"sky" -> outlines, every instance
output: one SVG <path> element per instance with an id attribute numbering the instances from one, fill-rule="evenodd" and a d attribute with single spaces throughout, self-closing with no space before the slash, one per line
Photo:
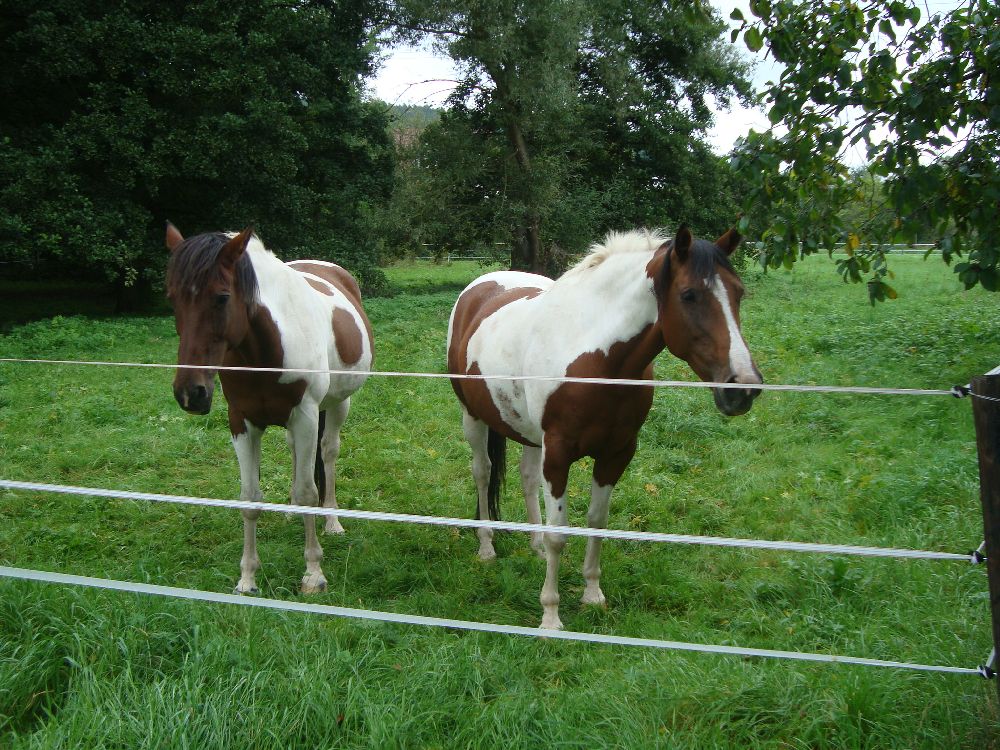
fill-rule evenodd
<path id="1" fill-rule="evenodd" d="M 419 47 L 399 48 L 391 52 L 370 84 L 374 96 L 388 103 L 442 106 L 455 85 L 456 74 L 450 59 L 435 53 L 427 42 Z M 738 138 L 744 136 L 751 127 L 761 130 L 771 127 L 763 110 L 750 110 L 733 101 L 731 111 L 717 110 L 715 126 L 708 132 L 708 140 L 718 154 L 727 154 Z M 776 64 L 761 53 L 754 55 L 744 48 L 740 39 L 737 43 L 747 58 L 755 62 L 756 66 L 753 81 L 758 89 L 778 75 Z M 723 17 L 728 20 L 733 8 L 738 7 L 749 17 L 748 0 L 740 2 L 715 2 Z"/>

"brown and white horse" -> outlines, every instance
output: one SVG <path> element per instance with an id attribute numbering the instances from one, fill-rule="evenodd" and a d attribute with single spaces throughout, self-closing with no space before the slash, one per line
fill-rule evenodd
<path id="1" fill-rule="evenodd" d="M 173 305 L 179 342 L 178 364 L 203 366 L 208 369 L 178 369 L 173 384 L 175 399 L 188 412 L 205 415 L 211 408 L 216 367 L 286 368 L 311 372 L 253 372 L 221 370 L 218 374 L 229 409 L 229 425 L 239 465 L 242 501 L 261 501 L 259 477 L 262 432 L 269 426 L 285 426 L 293 460 L 292 503 L 336 508 L 335 482 L 341 430 L 349 411 L 351 397 L 365 381 L 373 360 L 373 339 L 357 283 L 349 273 L 333 263 L 306 259 L 285 264 L 267 250 L 249 228 L 240 233 L 205 233 L 186 239 L 168 222 L 165 242 L 171 254 L 166 277 L 167 294 Z M 323 552 L 317 538 L 315 516 L 304 515 L 306 571 L 301 583 L 304 594 L 323 591 L 327 585 L 321 567 Z M 256 524 L 260 510 L 244 510 L 244 545 L 237 593 L 256 593 L 255 575 L 260 563 L 256 547 Z M 324 529 L 328 532 L 344 531 L 335 516 L 329 516 Z M 329 370 L 350 371 L 346 374 L 330 374 Z"/>
<path id="2" fill-rule="evenodd" d="M 688 363 L 702 381 L 747 384 L 747 389 L 714 388 L 715 405 L 727 416 L 748 412 L 763 383 L 740 330 L 739 307 L 744 289 L 728 258 L 742 239 L 733 229 L 714 242 L 695 239 L 683 226 L 673 239 L 647 232 L 612 234 L 558 280 L 520 272 L 495 272 L 480 277 L 462 292 L 451 314 L 448 337 L 448 367 L 451 374 L 558 376 L 610 379 L 651 379 L 653 359 L 665 348 Z M 652 387 L 515 380 L 452 379 L 453 387 L 463 407 L 463 428 L 473 452 L 472 469 L 478 492 L 478 518 L 496 518 L 506 437 L 524 445 L 520 470 L 529 522 L 540 522 L 538 491 L 542 485 L 548 525 L 566 525 L 569 466 L 585 455 L 595 458 L 588 526 L 606 528 L 611 491 L 633 458 L 640 429 L 653 403 Z M 543 539 L 533 534 L 532 547 L 544 553 L 548 564 L 541 596 L 543 629 L 559 629 L 557 573 L 565 535 L 545 533 Z M 584 604 L 606 605 L 599 583 L 601 539 L 589 537 L 584 564 Z M 481 559 L 495 558 L 491 529 L 478 529 Z"/>

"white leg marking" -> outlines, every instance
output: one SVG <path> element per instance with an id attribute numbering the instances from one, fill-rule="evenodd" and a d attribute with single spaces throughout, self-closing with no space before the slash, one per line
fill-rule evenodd
<path id="1" fill-rule="evenodd" d="M 539 500 L 539 492 L 541 487 L 542 455 L 542 448 L 525 446 L 523 450 L 520 468 L 522 487 L 525 498 L 527 518 L 528 522 L 534 524 L 541 524 L 541 518 Z M 545 557 L 543 532 L 530 532 L 530 545 L 540 557 Z"/>
<path id="2" fill-rule="evenodd" d="M 484 520 L 489 519 L 488 500 L 488 488 L 491 466 L 487 451 L 488 428 L 485 423 L 473 417 L 463 408 L 463 431 L 472 451 L 472 473 L 477 488 L 478 508 L 478 518 Z M 493 530 L 488 528 L 478 528 L 476 533 L 480 541 L 479 556 L 482 561 L 489 561 L 497 558 L 493 543 Z"/>
<path id="3" fill-rule="evenodd" d="M 606 606 L 606 599 L 600 587 L 601 570 L 600 565 L 600 558 L 603 539 L 595 537 L 588 537 L 583 572 L 586 583 L 585 590 L 581 602 L 586 605 Z M 588 526 L 592 528 L 606 528 L 609 511 L 610 496 L 614 485 L 600 486 L 595 480 L 592 484 L 591 501 L 587 517 Z"/>
<path id="4" fill-rule="evenodd" d="M 239 465 L 241 490 L 240 499 L 244 501 L 259 502 L 262 498 L 259 481 L 261 435 L 262 431 L 246 422 L 246 432 L 231 438 Z M 260 566 L 256 545 L 256 523 L 261 511 L 243 510 L 242 513 L 244 521 L 244 539 L 243 552 L 240 564 L 241 575 L 235 589 L 236 593 L 258 593 L 254 575 Z"/>
<path id="5" fill-rule="evenodd" d="M 336 405 L 326 410 L 324 435 L 321 442 L 321 451 L 325 474 L 326 483 L 325 488 L 325 496 L 322 500 L 324 508 L 338 508 L 336 500 L 336 465 L 340 452 L 340 431 L 347 418 L 350 407 L 350 397 Z M 344 533 L 344 529 L 338 517 L 329 515 L 325 520 L 324 533 Z"/>
<path id="6" fill-rule="evenodd" d="M 560 598 L 558 591 L 558 581 L 559 559 L 566 542 L 565 535 L 545 532 L 544 539 L 546 558 L 546 575 L 540 597 L 543 613 L 541 629 L 562 630 L 558 609 Z M 561 526 L 566 524 L 567 513 L 565 497 L 553 497 L 550 483 L 545 482 L 544 488 L 547 524 Z"/>
<path id="7" fill-rule="evenodd" d="M 318 422 L 318 408 L 313 404 L 301 404 L 293 410 L 288 423 L 287 438 L 292 453 L 294 474 L 291 496 L 292 503 L 313 506 L 318 505 L 319 499 L 313 473 L 317 444 Z M 302 579 L 301 590 L 306 594 L 325 591 L 327 583 L 320 565 L 323 555 L 323 551 L 318 541 L 315 516 L 303 515 L 305 531 L 305 553 L 306 571 Z"/>

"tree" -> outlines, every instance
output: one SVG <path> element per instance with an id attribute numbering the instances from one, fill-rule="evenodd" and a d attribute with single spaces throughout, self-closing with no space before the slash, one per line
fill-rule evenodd
<path id="1" fill-rule="evenodd" d="M 698 210 L 700 220 L 718 204 L 703 198 L 729 180 L 725 166 L 713 156 L 702 138 L 711 121 L 710 96 L 724 100 L 749 94 L 745 68 L 721 41 L 724 25 L 706 4 L 676 6 L 648 0 L 501 0 L 433 2 L 402 0 L 396 26 L 409 35 L 432 34 L 465 72 L 442 122 L 427 129 L 420 160 L 436 187 L 434 195 L 457 220 L 458 234 L 481 246 L 508 238 L 514 267 L 551 272 L 558 271 L 560 251 L 580 250 L 604 229 L 654 222 L 675 223 Z"/>
<path id="2" fill-rule="evenodd" d="M 846 279 L 860 281 L 866 273 L 871 301 L 896 296 L 887 282 L 886 243 L 912 242 L 929 230 L 946 263 L 962 258 L 953 268 L 968 289 L 978 284 L 993 292 L 1000 287 L 1000 250 L 996 243 L 1000 196 L 1000 6 L 992 0 L 968 0 L 951 12 L 922 17 L 921 3 L 911 1 L 751 0 L 752 19 L 733 13 L 747 47 L 755 51 L 765 47 L 785 69 L 766 92 L 770 122 L 785 129 L 750 134 L 733 160 L 750 184 L 746 207 L 769 218 L 762 255 L 767 266 L 792 265 L 798 257 L 843 243 L 849 256 L 837 262 Z M 863 144 L 871 172 L 879 181 L 892 221 L 846 221 L 841 209 L 859 193 L 841 159 L 845 149 Z"/>
<path id="3" fill-rule="evenodd" d="M 269 246 L 286 254 L 334 258 L 372 280 L 377 269 L 364 222 L 369 204 L 384 199 L 391 188 L 391 154 L 383 109 L 361 102 L 360 77 L 371 72 L 373 48 L 367 43 L 375 0 L 253 0 L 247 3 L 62 0 L 41 3 L 0 0 L 0 97 L 5 103 L 0 113 L 0 255 L 6 260 L 31 260 L 33 272 L 85 273 L 115 281 L 121 288 L 158 279 L 163 265 L 162 226 L 167 217 L 188 233 L 224 228 L 241 228 L 253 221 Z"/>

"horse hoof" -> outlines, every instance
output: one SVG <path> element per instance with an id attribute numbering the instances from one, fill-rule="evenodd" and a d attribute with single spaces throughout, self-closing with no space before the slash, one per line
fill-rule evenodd
<path id="1" fill-rule="evenodd" d="M 313 594 L 325 592 L 327 588 L 327 583 L 325 579 L 320 579 L 317 581 L 307 576 L 302 579 L 301 592 L 304 594 Z"/>
<path id="2" fill-rule="evenodd" d="M 346 533 L 344 527 L 339 523 L 332 523 L 328 520 L 324 526 L 324 534 L 342 534 Z"/>
<path id="3" fill-rule="evenodd" d="M 491 548 L 487 550 L 480 549 L 478 556 L 479 560 L 483 562 L 493 562 L 497 559 L 497 555 L 494 549 Z"/>
<path id="4" fill-rule="evenodd" d="M 558 616 L 558 615 L 552 617 L 546 616 L 543 617 L 540 627 L 541 630 L 548 630 L 559 631 L 563 630 L 563 626 Z"/>
<path id="5" fill-rule="evenodd" d="M 245 587 L 238 585 L 234 588 L 233 593 L 239 595 L 256 595 L 260 593 L 259 590 L 256 586 Z"/>
<path id="6" fill-rule="evenodd" d="M 581 599 L 581 604 L 585 606 L 599 608 L 604 610 L 608 609 L 607 601 L 603 594 L 599 592 L 597 596 L 591 596 L 585 593 Z"/>

